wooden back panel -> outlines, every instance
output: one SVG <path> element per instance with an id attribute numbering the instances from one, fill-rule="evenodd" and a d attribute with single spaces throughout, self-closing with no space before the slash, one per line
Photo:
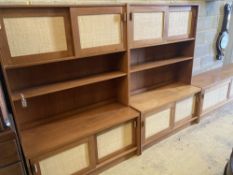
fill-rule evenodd
<path id="1" fill-rule="evenodd" d="M 157 46 L 149 47 L 142 48 L 136 49 L 131 50 L 131 65 L 141 64 L 142 63 L 154 61 L 169 59 L 185 56 L 186 57 L 191 57 L 193 56 L 192 52 L 189 52 L 190 49 L 193 45 L 193 41 L 186 41 L 188 42 L 176 43 L 170 44 Z"/>
<path id="2" fill-rule="evenodd" d="M 14 102 L 15 110 L 17 114 L 15 117 L 20 128 L 20 129 L 27 128 L 32 126 L 34 122 L 39 122 L 37 121 L 42 120 L 48 121 L 54 119 L 54 115 L 60 117 L 59 114 L 75 110 L 80 110 L 89 106 L 96 105 L 99 103 L 107 101 L 116 101 L 118 98 L 118 89 L 119 85 L 117 84 L 117 80 L 109 80 L 111 81 L 102 82 L 81 87 L 59 92 L 60 93 L 54 93 L 34 98 L 27 99 L 27 103 L 28 107 L 22 107 L 21 101 Z"/>
<path id="3" fill-rule="evenodd" d="M 13 69 L 7 70 L 7 74 L 9 78 L 10 87 L 12 91 L 16 91 L 22 89 L 27 88 L 59 82 L 64 81 L 73 80 L 85 77 L 102 73 L 120 70 L 122 69 L 123 53 L 113 54 L 93 57 L 82 59 L 68 61 L 35 66 L 23 68 Z"/>

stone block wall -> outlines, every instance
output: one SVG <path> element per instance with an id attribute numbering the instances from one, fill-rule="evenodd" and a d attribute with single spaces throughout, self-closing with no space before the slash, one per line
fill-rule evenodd
<path id="1" fill-rule="evenodd" d="M 223 65 L 223 61 L 217 61 L 215 58 L 216 54 L 215 47 L 216 40 L 219 32 L 221 28 L 223 17 L 223 11 L 225 3 L 233 1 L 227 0 L 0 0 L 0 4 L 29 4 L 27 5 L 34 4 L 83 4 L 92 3 L 90 4 L 97 3 L 126 3 L 124 2 L 133 3 L 191 3 L 198 3 L 200 6 L 199 14 L 198 18 L 197 35 L 195 54 L 194 62 L 193 75 L 212 69 L 219 67 Z"/>

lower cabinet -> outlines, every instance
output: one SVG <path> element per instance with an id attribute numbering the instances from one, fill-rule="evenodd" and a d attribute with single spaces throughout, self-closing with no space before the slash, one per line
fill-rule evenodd
<path id="1" fill-rule="evenodd" d="M 62 175 L 81 174 L 91 172 L 93 172 L 97 166 L 100 167 L 102 162 L 107 161 L 111 158 L 113 161 L 115 156 L 125 152 L 132 148 L 137 148 L 135 139 L 136 131 L 136 126 L 135 124 L 136 120 L 132 120 L 102 131 L 83 140 L 71 146 L 62 149 L 41 157 L 36 160 L 30 160 L 33 172 L 37 175 Z"/>
<path id="2" fill-rule="evenodd" d="M 212 86 L 214 87 L 205 90 L 204 95 L 202 107 L 202 112 L 205 112 L 224 102 L 227 101 L 228 97 L 228 90 L 230 86 L 230 81 L 226 81 L 226 82 L 219 84 L 216 86 Z"/>
<path id="3" fill-rule="evenodd" d="M 153 111 L 145 114 L 142 117 L 142 134 L 143 146 L 145 146 L 155 141 L 163 136 L 172 132 L 176 128 L 194 120 L 197 118 L 195 113 L 196 95 L 188 97 L 187 97 L 178 101 L 174 103 L 169 104 Z"/>

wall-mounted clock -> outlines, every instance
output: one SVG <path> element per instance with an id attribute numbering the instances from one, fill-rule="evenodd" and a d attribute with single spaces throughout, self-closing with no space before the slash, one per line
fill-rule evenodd
<path id="1" fill-rule="evenodd" d="M 218 37 L 216 45 L 217 49 L 217 54 L 216 59 L 218 60 L 222 60 L 224 56 L 224 52 L 227 47 L 229 40 L 229 26 L 231 15 L 232 7 L 233 5 L 232 5 L 228 3 L 227 3 L 224 8 L 224 17 L 221 31 Z"/>

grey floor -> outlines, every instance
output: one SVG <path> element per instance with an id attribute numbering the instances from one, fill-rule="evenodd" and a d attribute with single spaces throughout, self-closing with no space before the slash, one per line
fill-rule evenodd
<path id="1" fill-rule="evenodd" d="M 200 124 L 189 127 L 161 142 L 144 151 L 142 155 L 138 157 L 137 156 L 133 157 L 100 174 L 103 175 L 223 175 L 224 167 L 230 155 L 233 145 L 233 104 L 228 104 L 217 111 L 209 115 L 202 120 Z"/>

